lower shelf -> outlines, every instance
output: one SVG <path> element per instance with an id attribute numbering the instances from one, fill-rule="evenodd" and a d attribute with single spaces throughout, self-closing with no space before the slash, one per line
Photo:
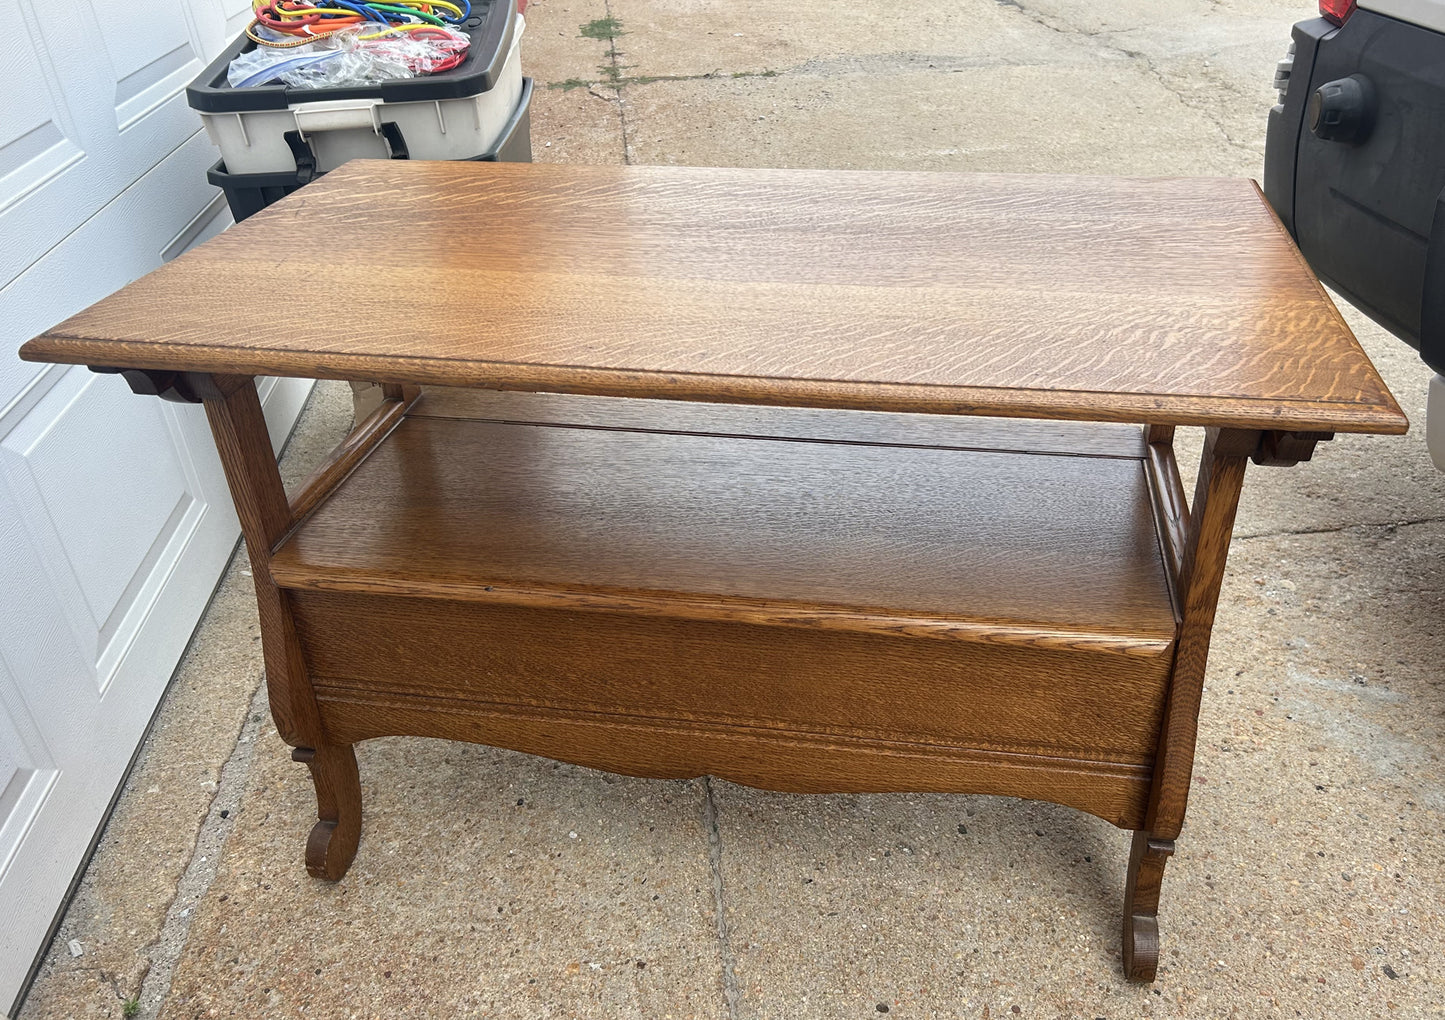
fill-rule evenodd
<path id="1" fill-rule="evenodd" d="M 274 554 L 273 577 L 287 592 L 327 731 L 343 741 L 400 732 L 470 739 L 639 775 L 716 773 L 752 785 L 798 790 L 962 789 L 1056 799 L 1133 828 L 1142 818 L 1177 628 L 1139 444 L 1124 434 L 1004 422 L 972 423 L 861 413 L 682 407 L 595 399 L 505 395 L 506 420 L 420 415 L 407 418 Z"/>

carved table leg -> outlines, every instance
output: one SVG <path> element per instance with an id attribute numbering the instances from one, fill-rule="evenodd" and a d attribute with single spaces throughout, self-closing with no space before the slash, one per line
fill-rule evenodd
<path id="1" fill-rule="evenodd" d="M 323 745 L 314 749 L 301 747 L 293 749 L 292 759 L 308 765 L 316 790 L 318 806 L 318 820 L 312 828 L 306 844 L 305 859 L 307 870 L 314 877 L 336 881 L 345 874 L 357 851 L 361 828 L 361 794 L 358 769 L 352 745 Z"/>
<path id="2" fill-rule="evenodd" d="M 1169 504 L 1178 521 L 1166 524 L 1167 546 L 1183 545 L 1170 560 L 1180 598 L 1180 627 L 1144 829 L 1135 832 L 1127 880 L 1123 926 L 1123 958 L 1126 977 L 1137 982 L 1154 980 L 1159 957 L 1158 902 L 1164 869 L 1184 820 L 1192 775 L 1198 718 L 1210 638 L 1247 459 L 1259 446 L 1259 432 L 1210 429 L 1207 433 L 1194 498 L 1187 514 Z M 1171 443 L 1171 429 L 1150 430 L 1150 442 Z"/>
<path id="3" fill-rule="evenodd" d="M 1151 838 L 1147 832 L 1141 830 L 1134 833 L 1127 876 L 1123 923 L 1123 963 L 1126 976 L 1133 981 L 1149 982 L 1155 979 L 1159 954 L 1159 933 L 1157 916 L 1162 880 L 1168 857 L 1174 853 L 1174 841 Z"/>
<path id="4" fill-rule="evenodd" d="M 312 828 L 306 847 L 306 866 L 312 876 L 334 880 L 344 875 L 357 850 L 360 833 L 361 796 L 357 766 L 351 746 L 326 744 L 318 707 L 308 677 L 286 594 L 270 578 L 270 553 L 298 517 L 283 488 L 253 381 L 250 377 L 186 376 L 168 383 L 173 391 L 195 394 L 203 400 L 242 527 L 253 572 L 262 636 L 267 688 L 273 717 L 282 740 L 296 748 L 292 757 L 309 765 L 317 793 L 319 821 Z M 319 485 L 305 496 L 308 508 L 322 497 Z M 331 481 L 341 470 L 322 469 L 321 482 Z M 381 417 L 363 440 L 383 433 Z M 355 446 L 345 448 L 346 456 L 355 454 Z"/>

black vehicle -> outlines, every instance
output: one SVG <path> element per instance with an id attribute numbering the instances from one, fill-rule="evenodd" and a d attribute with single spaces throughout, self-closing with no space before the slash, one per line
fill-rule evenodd
<path id="1" fill-rule="evenodd" d="M 1295 24 L 1288 54 L 1275 72 L 1280 101 L 1269 114 L 1264 183 L 1264 192 L 1318 275 L 1369 316 L 1415 348 L 1436 374 L 1431 386 L 1427 439 L 1437 465 L 1445 470 L 1445 224 L 1445 0 L 1319 0 L 1320 17 Z"/>

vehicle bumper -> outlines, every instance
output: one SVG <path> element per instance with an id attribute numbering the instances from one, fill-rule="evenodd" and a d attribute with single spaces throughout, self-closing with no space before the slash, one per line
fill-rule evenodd
<path id="1" fill-rule="evenodd" d="M 1369 316 L 1420 351 L 1423 361 L 1445 375 L 1445 221 L 1438 210 L 1445 208 L 1445 34 L 1378 14 L 1362 6 L 1340 29 L 1319 17 L 1295 24 L 1284 98 L 1269 114 L 1263 190 L 1318 275 Z M 1360 142 L 1325 140 L 1307 126 L 1309 97 L 1320 85 L 1355 75 L 1369 79 L 1376 95 L 1374 127 Z"/>

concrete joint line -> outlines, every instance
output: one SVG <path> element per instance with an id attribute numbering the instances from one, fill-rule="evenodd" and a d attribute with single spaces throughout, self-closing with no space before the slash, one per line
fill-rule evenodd
<path id="1" fill-rule="evenodd" d="M 633 161 L 633 153 L 630 141 L 626 113 L 626 102 L 620 82 L 622 71 L 619 61 L 615 35 L 609 35 L 608 57 L 610 61 L 611 75 L 616 93 L 620 128 L 622 139 L 624 164 L 631 165 Z M 616 25 L 620 24 L 613 16 L 610 0 L 604 0 L 604 11 L 611 24 Z"/>
<path id="2" fill-rule="evenodd" d="M 780 77 L 784 72 L 768 69 L 760 71 L 725 72 L 720 68 L 706 73 L 624 76 L 602 80 L 569 79 L 564 81 L 547 83 L 547 88 L 569 91 L 575 88 L 585 88 L 588 95 L 607 103 L 622 103 L 622 90 L 628 88 L 663 83 L 773 78 Z M 1045 66 L 1040 64 L 1015 61 L 990 61 L 975 66 L 1011 66 L 1028 67 Z M 960 68 L 943 68 L 942 73 L 955 73 Z M 802 70 L 807 74 L 807 64 L 789 70 L 794 71 Z"/>
<path id="3" fill-rule="evenodd" d="M 157 1016 L 168 995 L 177 964 L 186 946 L 195 910 L 209 890 L 217 874 L 219 859 L 236 818 L 252 764 L 257 737 L 269 716 L 266 686 L 263 681 L 256 689 L 239 732 L 236 747 L 222 769 L 216 793 L 197 836 L 190 861 L 180 880 L 160 933 L 149 949 L 150 962 L 140 990 L 138 1016 L 148 1020 Z"/>
<path id="4" fill-rule="evenodd" d="M 721 865 L 721 841 L 716 803 L 710 775 L 702 778 L 704 792 L 703 819 L 707 832 L 709 847 L 709 859 L 715 904 L 716 925 L 722 963 L 722 983 L 730 1020 L 739 1020 L 741 995 L 735 971 L 735 964 L 725 912 L 725 896 Z"/>
<path id="5" fill-rule="evenodd" d="M 1426 524 L 1445 523 L 1445 516 L 1438 516 L 1405 521 L 1365 522 L 1331 527 L 1294 530 L 1290 529 L 1249 534 L 1234 535 L 1232 540 L 1238 542 L 1278 537 L 1331 534 L 1353 531 L 1393 529 L 1394 530 Z"/>

